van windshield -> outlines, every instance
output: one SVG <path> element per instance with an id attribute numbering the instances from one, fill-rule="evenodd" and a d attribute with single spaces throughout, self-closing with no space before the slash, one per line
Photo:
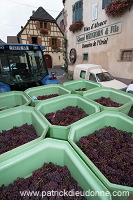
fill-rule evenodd
<path id="1" fill-rule="evenodd" d="M 37 81 L 42 79 L 47 73 L 45 64 L 43 56 L 41 50 L 17 50 L 3 50 L 0 54 L 0 80 L 10 85 L 21 82 Z"/>
<path id="2" fill-rule="evenodd" d="M 104 72 L 96 74 L 96 79 L 97 77 L 98 82 L 104 82 L 114 80 L 114 78 L 107 72 Z"/>

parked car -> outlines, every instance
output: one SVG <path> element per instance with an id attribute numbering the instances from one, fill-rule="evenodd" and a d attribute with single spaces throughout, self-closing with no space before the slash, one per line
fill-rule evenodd
<path id="1" fill-rule="evenodd" d="M 125 91 L 126 91 L 127 85 L 122 82 L 121 82 L 117 80 L 105 70 L 103 69 L 101 65 L 89 64 L 79 64 L 75 66 L 74 71 L 73 79 L 76 80 L 81 79 L 85 79 L 100 83 L 101 85 L 105 87 L 109 87 L 122 90 Z"/>

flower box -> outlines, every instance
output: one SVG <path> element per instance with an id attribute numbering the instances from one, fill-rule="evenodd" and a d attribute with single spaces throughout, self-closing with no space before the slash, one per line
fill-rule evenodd
<path id="1" fill-rule="evenodd" d="M 84 25 L 83 21 L 81 19 L 80 21 L 74 22 L 74 23 L 70 25 L 69 30 L 73 32 L 73 34 L 76 30 L 77 31 L 81 30 Z"/>
<path id="2" fill-rule="evenodd" d="M 113 17 L 117 16 L 121 16 L 128 8 L 129 10 L 133 3 L 133 0 L 113 0 L 105 7 L 105 11 L 108 16 L 112 16 Z"/>
<path id="3" fill-rule="evenodd" d="M 48 34 L 48 30 L 44 29 L 41 29 L 40 32 L 42 34 Z"/>

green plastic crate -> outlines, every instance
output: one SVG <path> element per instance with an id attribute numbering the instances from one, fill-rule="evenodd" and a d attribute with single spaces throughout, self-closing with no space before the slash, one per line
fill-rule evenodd
<path id="1" fill-rule="evenodd" d="M 62 85 L 58 84 L 49 84 L 51 85 L 47 85 L 35 87 L 30 88 L 24 91 L 29 97 L 31 100 L 31 106 L 34 106 L 35 107 L 38 103 L 42 101 L 43 100 L 36 100 L 32 98 L 35 97 L 44 95 L 57 94 L 61 95 L 70 94 L 71 92 L 70 90 L 63 87 Z"/>
<path id="2" fill-rule="evenodd" d="M 7 159 L 3 162 L 0 163 L 0 186 L 3 184 L 7 185 L 11 183 L 19 177 L 26 178 L 32 175 L 32 172 L 42 167 L 43 163 L 47 163 L 51 162 L 58 165 L 63 166 L 67 166 L 70 172 L 72 177 L 77 181 L 79 186 L 85 191 L 100 191 L 104 193 L 110 192 L 107 189 L 92 172 L 85 164 L 75 151 L 72 148 L 68 142 L 51 139 L 43 139 L 45 140 L 39 142 L 39 143 L 35 144 L 29 148 L 20 152 L 13 156 L 9 159 Z M 92 200 L 111 200 L 111 196 L 88 196 L 87 199 Z"/>
<path id="3" fill-rule="evenodd" d="M 128 114 L 133 104 L 133 97 L 127 93 L 116 89 L 104 87 L 100 87 L 102 88 L 96 88 L 90 91 L 88 91 L 84 92 L 83 96 L 89 99 L 93 100 L 98 99 L 102 97 L 106 97 L 107 98 L 109 97 L 111 100 L 124 105 L 121 106 L 119 107 L 107 107 L 102 105 L 98 103 L 97 103 L 100 107 L 101 111 L 105 110 L 112 111 L 119 111 L 125 113 L 123 114 Z"/>
<path id="4" fill-rule="evenodd" d="M 68 94 L 66 95 L 65 95 L 50 99 L 41 102 L 34 108 L 36 109 L 40 112 L 41 112 L 44 118 L 45 118 L 44 115 L 48 114 L 46 113 L 56 112 L 57 110 L 61 110 L 67 107 L 68 106 L 77 106 L 83 109 L 87 114 L 91 115 L 97 112 L 100 112 L 99 106 L 94 102 L 90 101 L 79 95 L 75 94 Z M 53 125 L 46 119 L 50 127 L 49 131 L 48 132 L 48 136 L 54 138 L 66 140 L 68 139 L 68 133 L 71 126 L 72 125 L 67 126 L 63 126 Z"/>
<path id="5" fill-rule="evenodd" d="M 15 107 L 16 106 L 20 106 L 25 105 L 25 106 L 29 105 L 31 101 L 27 94 L 23 93 L 25 92 L 17 91 L 12 91 L 10 92 L 0 93 L 0 110 L 2 110 Z"/>
<path id="6" fill-rule="evenodd" d="M 71 89 L 73 94 L 78 94 L 83 96 L 83 95 L 85 91 L 75 91 L 76 89 L 80 89 L 85 88 L 90 91 L 90 90 L 98 87 L 102 87 L 101 84 L 91 81 L 87 80 L 76 80 L 72 81 L 63 83 L 63 87 L 64 86 L 69 89 Z"/>
<path id="7" fill-rule="evenodd" d="M 0 160 L 4 159 L 21 150 L 28 147 L 33 144 L 45 138 L 45 136 L 48 130 L 48 125 L 46 121 L 42 118 L 41 114 L 36 111 L 33 107 L 25 106 L 20 106 L 22 107 L 17 107 L 12 109 L 8 109 L 1 112 L 0 113 L 0 132 L 2 132 L 2 130 L 9 130 L 15 126 L 19 127 L 20 126 L 26 123 L 30 125 L 32 124 L 36 131 L 38 138 L 22 145 L 18 147 L 4 153 L 0 155 Z"/>
<path id="8" fill-rule="evenodd" d="M 81 137 L 86 136 L 95 132 L 95 131 L 105 127 L 106 126 L 111 126 L 121 130 L 129 132 L 133 132 L 133 119 L 124 114 L 119 112 L 107 111 L 103 111 L 99 113 L 98 113 L 83 120 L 82 119 L 82 123 L 80 122 L 79 121 L 76 125 L 72 125 L 69 133 L 68 140 L 72 146 L 81 157 L 84 161 L 89 167 L 103 183 L 108 189 L 111 193 L 115 191 L 129 191 L 130 194 L 133 194 L 133 188 L 131 187 L 114 184 L 108 181 L 107 179 L 93 163 L 83 152 L 76 144 L 79 140 Z M 128 197 L 123 197 L 115 196 L 117 197 L 112 197 L 113 200 L 123 200 L 127 198 Z"/>

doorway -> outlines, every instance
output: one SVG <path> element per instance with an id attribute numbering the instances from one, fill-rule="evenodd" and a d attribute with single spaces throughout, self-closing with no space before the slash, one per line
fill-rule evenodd
<path id="1" fill-rule="evenodd" d="M 52 58 L 49 54 L 45 54 L 47 55 L 44 55 L 46 63 L 47 68 L 52 68 Z"/>

